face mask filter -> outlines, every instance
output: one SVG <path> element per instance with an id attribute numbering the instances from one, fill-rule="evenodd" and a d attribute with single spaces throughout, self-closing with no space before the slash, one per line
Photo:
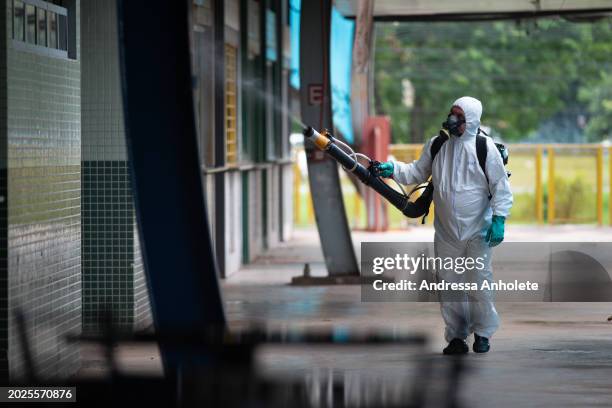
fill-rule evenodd
<path id="1" fill-rule="evenodd" d="M 442 127 L 448 131 L 451 135 L 457 136 L 461 136 L 459 129 L 461 125 L 465 123 L 465 119 L 459 119 L 456 115 L 452 114 L 449 114 L 446 121 L 442 123 Z"/>

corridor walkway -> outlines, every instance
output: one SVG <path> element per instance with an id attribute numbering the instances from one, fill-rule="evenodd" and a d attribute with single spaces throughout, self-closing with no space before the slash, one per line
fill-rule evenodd
<path id="1" fill-rule="evenodd" d="M 331 372 L 357 382 L 358 389 L 374 383 L 410 387 L 415 380 L 424 378 L 424 373 L 418 370 L 418 364 L 426 359 L 432 363 L 432 380 L 426 384 L 429 406 L 439 406 L 446 383 L 450 360 L 439 353 L 444 345 L 442 321 L 437 303 L 361 303 L 359 286 L 330 286 L 298 287 L 289 285 L 291 277 L 301 274 L 305 262 L 310 264 L 313 275 L 324 273 L 323 257 L 315 230 L 297 230 L 292 240 L 271 251 L 222 282 L 227 316 L 233 329 L 256 323 L 273 329 L 346 328 L 350 331 L 395 331 L 426 334 L 430 340 L 425 353 L 406 347 L 335 348 L 294 346 L 288 347 L 277 346 L 264 348 L 259 356 L 259 366 L 264 373 L 283 378 L 301 375 L 311 379 L 321 379 Z M 469 407 L 595 407 L 612 406 L 611 384 L 612 372 L 612 323 L 606 320 L 612 313 L 612 303 L 497 303 L 503 325 L 492 341 L 492 351 L 481 356 L 470 352 L 465 360 L 469 368 L 461 376 L 460 402 Z M 612 231 L 607 228 L 583 227 L 554 227 L 535 230 L 529 227 L 512 227 L 508 239 L 512 241 L 585 241 L 589 240 L 612 241 Z M 161 373 L 159 355 L 154 347 L 135 344 L 118 347 L 118 365 L 123 372 Z M 354 233 L 354 244 L 358 250 L 360 241 L 430 240 L 434 236 L 431 229 L 419 228 L 409 232 L 395 232 L 384 234 Z M 103 354 L 90 345 L 82 348 L 83 367 L 80 376 L 104 375 Z"/>
<path id="2" fill-rule="evenodd" d="M 431 339 L 428 356 L 422 356 L 408 350 L 392 349 L 379 353 L 367 349 L 341 353 L 292 348 L 290 353 L 277 349 L 264 355 L 264 367 L 272 373 L 286 373 L 335 368 L 343 372 L 360 372 L 364 375 L 408 375 L 408 382 L 420 373 L 406 369 L 420 358 L 431 357 L 437 366 L 446 363 L 439 350 L 444 346 L 442 322 L 437 303 L 361 303 L 359 286 L 294 287 L 288 284 L 292 276 L 301 274 L 304 263 L 309 263 L 314 275 L 324 273 L 323 260 L 315 230 L 297 230 L 291 242 L 268 253 L 227 280 L 223 284 L 227 313 L 233 326 L 257 322 L 273 327 L 347 327 L 351 329 L 390 329 L 428 334 Z M 485 355 L 469 354 L 466 360 L 470 368 L 463 376 L 461 401 L 471 407 L 562 406 L 612 406 L 610 388 L 612 373 L 612 324 L 606 320 L 612 313 L 612 303 L 499 303 L 498 308 L 503 325 L 492 341 L 492 351 Z M 534 229 L 530 227 L 509 227 L 509 241 L 612 241 L 612 231 L 608 228 L 562 226 Z M 354 243 L 357 249 L 360 241 L 430 240 L 434 236 L 431 229 L 419 228 L 407 233 L 370 234 L 362 232 L 354 233 Z M 431 389 L 439 388 L 443 374 L 436 372 L 437 377 Z"/>

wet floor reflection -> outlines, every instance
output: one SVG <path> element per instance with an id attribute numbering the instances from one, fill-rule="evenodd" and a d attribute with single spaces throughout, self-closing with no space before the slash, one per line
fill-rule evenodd
<path id="1" fill-rule="evenodd" d="M 461 407 L 459 391 L 460 373 L 467 369 L 465 359 L 444 357 L 437 354 L 430 354 L 419 348 L 374 345 L 361 347 L 311 346 L 265 346 L 257 355 L 257 371 L 262 378 L 294 384 L 300 384 L 299 403 L 309 407 L 368 407 L 391 406 L 403 407 L 450 406 Z"/>

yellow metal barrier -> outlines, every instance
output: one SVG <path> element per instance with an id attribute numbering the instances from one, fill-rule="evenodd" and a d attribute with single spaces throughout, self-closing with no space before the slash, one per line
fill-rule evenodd
<path id="1" fill-rule="evenodd" d="M 596 195 L 597 217 L 597 222 L 599 226 L 603 225 L 603 146 L 597 147 L 596 163 Z"/>
<path id="2" fill-rule="evenodd" d="M 609 176 L 608 195 L 608 207 L 609 223 L 612 224 L 612 205 L 610 195 L 612 195 L 612 147 L 608 147 L 608 165 L 609 173 L 608 178 Z"/>
<path id="3" fill-rule="evenodd" d="M 395 144 L 391 145 L 388 153 L 394 157 L 398 160 L 404 162 L 411 162 L 418 159 L 420 156 L 423 146 L 422 144 Z"/>
<path id="4" fill-rule="evenodd" d="M 294 223 L 299 224 L 301 220 L 301 188 L 302 182 L 301 177 L 301 173 L 297 162 L 294 162 L 293 166 L 294 174 L 293 197 L 294 209 Z"/>
<path id="5" fill-rule="evenodd" d="M 508 146 L 511 155 L 509 167 L 515 175 L 510 179 L 515 193 L 515 203 L 532 209 L 519 221 L 524 222 L 551 223 L 574 223 L 595 222 L 602 226 L 605 222 L 604 205 L 606 198 L 612 191 L 612 148 L 605 149 L 599 144 L 512 144 Z M 399 161 L 408 162 L 418 159 L 423 146 L 416 144 L 397 144 L 390 147 L 390 154 Z M 608 194 L 604 188 L 605 154 L 608 154 Z M 577 208 L 583 213 L 589 212 L 585 215 L 567 217 L 568 208 L 571 210 Z M 608 201 L 608 224 L 612 219 L 612 206 Z M 572 187 L 583 184 L 580 192 L 572 193 Z M 580 200 L 579 193 L 590 199 L 585 203 Z M 573 171 L 577 175 L 573 180 L 568 179 Z M 559 191 L 561 181 L 563 181 L 561 197 Z M 559 212 L 559 204 L 563 204 L 563 212 Z M 575 199 L 567 198 L 574 193 Z M 579 206 L 589 205 L 586 209 Z"/>
<path id="6" fill-rule="evenodd" d="M 548 147 L 548 181 L 549 179 L 548 188 L 548 223 L 550 224 L 554 223 L 555 215 L 555 165 L 554 167 L 555 152 L 553 147 Z"/>
<path id="7" fill-rule="evenodd" d="M 306 202 L 307 202 L 307 223 L 309 224 L 313 224 L 314 222 L 314 213 L 312 199 L 311 195 L 310 190 L 308 190 Z"/>
<path id="8" fill-rule="evenodd" d="M 612 190 L 612 147 L 607 147 L 597 144 L 512 144 L 508 146 L 510 153 L 510 162 L 508 166 L 513 174 L 510 180 L 515 196 L 515 202 L 510 220 L 514 222 L 520 222 L 544 224 L 573 223 L 595 223 L 599 225 L 610 225 L 612 218 L 612 206 L 609 197 Z M 297 224 L 314 224 L 314 216 L 309 189 L 302 187 L 306 182 L 301 176 L 299 167 L 294 165 L 294 216 Z M 396 144 L 390 146 L 390 153 L 397 161 L 410 162 L 419 158 L 424 145 L 418 144 Z M 365 216 L 364 205 L 358 192 L 346 189 L 347 207 L 353 206 L 352 211 L 346 215 L 353 219 L 353 227 L 359 227 Z M 411 220 L 393 212 L 394 208 L 389 208 L 390 226 L 394 228 L 420 224 L 420 220 Z M 434 214 L 433 205 L 428 220 L 428 224 L 432 222 Z"/>
<path id="9" fill-rule="evenodd" d="M 552 194 L 552 212 L 549 216 L 549 223 L 596 223 L 600 225 L 604 225 L 604 216 L 603 209 L 604 199 L 603 178 L 604 172 L 603 147 L 595 144 L 555 144 L 549 146 L 548 150 L 552 152 L 552 163 L 548 163 L 552 171 L 548 178 L 549 189 Z"/>
<path id="10" fill-rule="evenodd" d="M 353 211 L 354 211 L 353 217 L 354 215 L 354 221 L 353 226 L 356 228 L 360 226 L 361 214 L 361 204 L 362 200 L 360 196 L 356 190 L 354 194 L 353 193 L 354 205 Z"/>
<path id="11" fill-rule="evenodd" d="M 538 224 L 542 224 L 544 221 L 543 193 L 542 180 L 542 158 L 543 154 L 541 145 L 536 148 L 535 163 L 535 196 L 536 217 Z"/>

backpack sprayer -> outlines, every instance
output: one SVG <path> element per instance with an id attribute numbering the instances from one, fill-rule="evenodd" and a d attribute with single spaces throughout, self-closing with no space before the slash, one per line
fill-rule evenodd
<path id="1" fill-rule="evenodd" d="M 361 153 L 356 153 L 347 145 L 341 141 L 335 138 L 325 129 L 320 133 L 308 126 L 303 129 L 303 135 L 309 140 L 319 149 L 324 151 L 342 165 L 345 170 L 351 172 L 363 183 L 373 189 L 380 194 L 407 217 L 412 218 L 424 217 L 428 214 L 431 201 L 433 197 L 433 183 L 428 183 L 417 186 L 407 194 L 399 183 L 394 179 L 401 191 L 401 193 L 388 186 L 377 174 L 377 168 L 380 162 L 373 160 Z M 422 194 L 413 202 L 409 201 L 410 195 L 423 188 Z M 367 168 L 358 161 L 359 157 L 369 162 Z"/>

